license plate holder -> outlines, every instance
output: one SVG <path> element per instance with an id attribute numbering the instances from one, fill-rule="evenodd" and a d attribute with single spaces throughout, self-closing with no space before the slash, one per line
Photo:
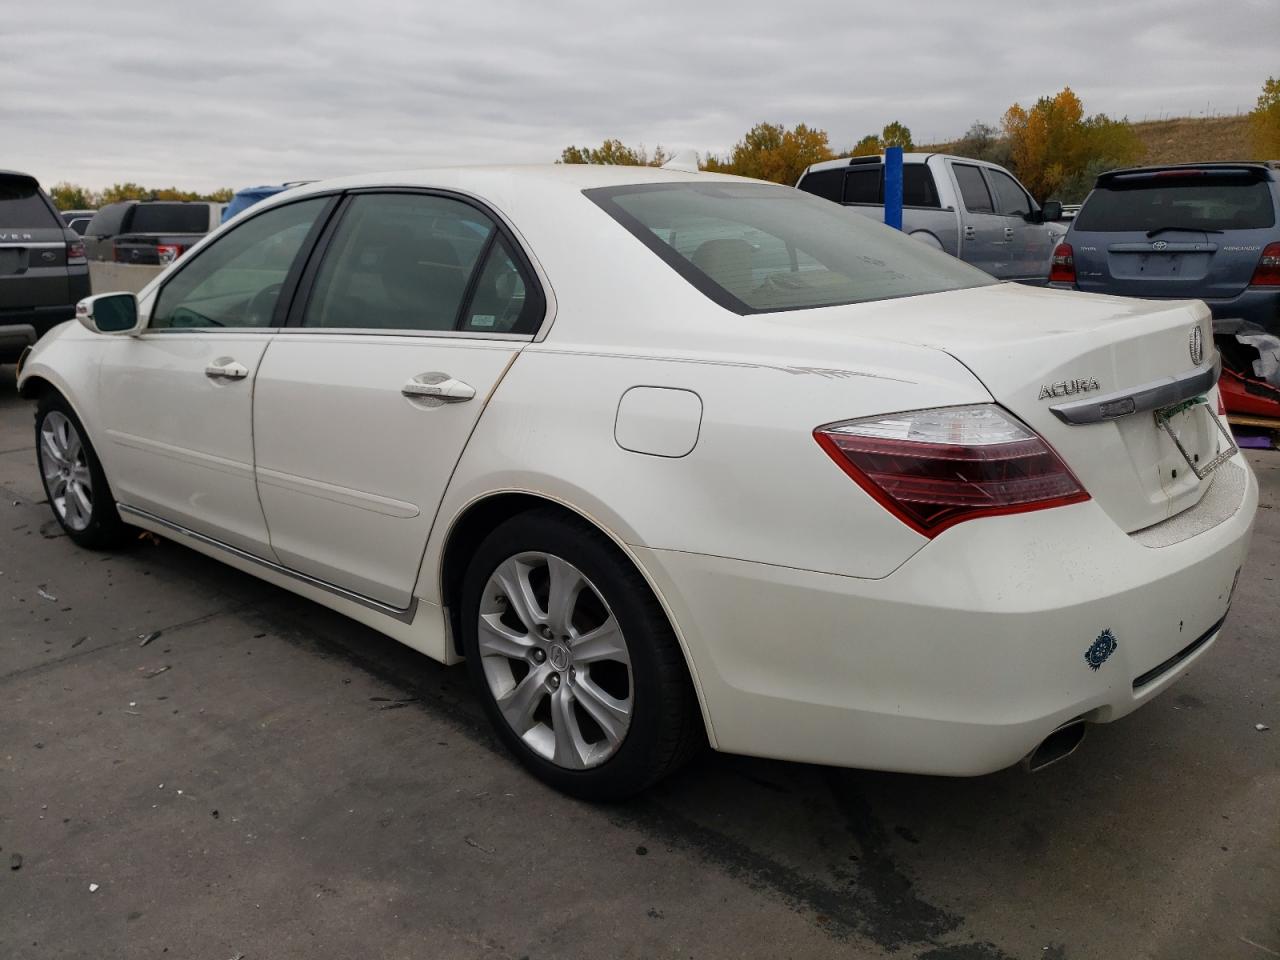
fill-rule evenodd
<path id="1" fill-rule="evenodd" d="M 1239 451 L 1231 433 L 1223 425 L 1221 419 L 1213 415 L 1206 396 L 1202 395 L 1153 411 L 1156 424 L 1168 434 L 1189 467 L 1198 479 L 1202 480 Z M 1173 418 L 1184 412 L 1192 412 L 1201 407 L 1226 442 L 1227 447 L 1206 463 L 1202 465 L 1195 461 L 1192 454 L 1186 449 L 1172 423 Z"/>

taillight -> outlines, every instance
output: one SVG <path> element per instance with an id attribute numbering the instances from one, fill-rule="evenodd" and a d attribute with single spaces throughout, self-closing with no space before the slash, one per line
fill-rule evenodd
<path id="1" fill-rule="evenodd" d="M 68 264 L 79 264 L 86 263 L 86 249 L 83 241 L 71 241 L 66 243 L 66 259 Z"/>
<path id="2" fill-rule="evenodd" d="M 997 406 L 988 404 L 923 410 L 827 425 L 814 430 L 815 439 L 840 468 L 881 504 L 922 535 L 933 537 L 954 524 L 979 517 L 1016 513 L 1085 501 L 1090 497 L 1060 457 L 1037 434 Z"/>
<path id="3" fill-rule="evenodd" d="M 1264 249 L 1250 281 L 1250 286 L 1280 286 L 1280 242 L 1276 242 L 1267 245 Z"/>
<path id="4" fill-rule="evenodd" d="M 166 265 L 171 263 L 179 257 L 186 249 L 183 245 L 175 244 L 161 244 L 157 246 L 158 262 L 162 265 Z"/>
<path id="5" fill-rule="evenodd" d="M 1052 255 L 1049 282 L 1076 283 L 1076 276 L 1072 246 L 1066 243 L 1060 243 L 1055 249 Z"/>

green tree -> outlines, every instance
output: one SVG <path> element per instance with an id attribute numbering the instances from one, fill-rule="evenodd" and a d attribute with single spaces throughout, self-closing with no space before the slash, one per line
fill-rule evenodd
<path id="1" fill-rule="evenodd" d="M 60 210 L 92 209 L 96 207 L 96 199 L 90 190 L 79 185 L 64 181 L 56 184 L 50 188 L 49 194 L 55 205 Z"/>
<path id="2" fill-rule="evenodd" d="M 952 146 L 951 151 L 960 156 L 996 163 L 1002 166 L 1009 166 L 1011 149 L 1008 140 L 1000 135 L 1000 130 L 993 125 L 980 121 L 975 121 L 961 139 Z"/>
<path id="3" fill-rule="evenodd" d="M 868 134 L 860 139 L 854 146 L 850 152 L 850 156 L 864 156 L 879 155 L 881 152 L 881 142 L 880 137 L 875 134 Z"/>
<path id="4" fill-rule="evenodd" d="M 611 138 L 603 141 L 598 148 L 570 146 L 565 148 L 557 162 L 567 164 L 593 164 L 643 166 L 660 166 L 670 159 L 670 154 L 660 145 L 656 147 L 651 157 L 643 145 L 634 148 L 626 145 L 616 138 Z"/>
<path id="5" fill-rule="evenodd" d="M 1261 160 L 1280 158 L 1280 79 L 1269 77 L 1265 82 L 1255 108 L 1249 115 L 1251 132 L 1255 156 Z"/>
<path id="6" fill-rule="evenodd" d="M 893 121 L 884 126 L 880 140 L 881 147 L 897 146 L 901 147 L 906 151 L 910 151 L 913 147 L 911 132 L 905 125 L 898 121 Z"/>

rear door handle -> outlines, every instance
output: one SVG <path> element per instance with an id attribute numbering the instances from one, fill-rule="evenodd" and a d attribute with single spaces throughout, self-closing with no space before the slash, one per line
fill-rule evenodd
<path id="1" fill-rule="evenodd" d="M 1014 237 L 1014 229 L 1011 227 L 1004 227 L 1004 235 L 1005 239 L 1011 241 Z"/>
<path id="2" fill-rule="evenodd" d="M 211 379 L 238 380 L 246 378 L 249 371 L 244 365 L 230 358 L 220 358 L 205 367 L 205 375 Z"/>
<path id="3" fill-rule="evenodd" d="M 976 239 L 976 228 L 971 225 L 966 225 L 963 230 L 964 238 L 967 239 Z"/>
<path id="4" fill-rule="evenodd" d="M 431 372 L 419 374 L 403 385 L 400 392 L 407 398 L 425 401 L 430 407 L 445 403 L 460 403 L 474 398 L 475 390 L 471 385 L 443 373 Z"/>

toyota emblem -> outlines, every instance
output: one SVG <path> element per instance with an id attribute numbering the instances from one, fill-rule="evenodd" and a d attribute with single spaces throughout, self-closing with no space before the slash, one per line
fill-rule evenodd
<path id="1" fill-rule="evenodd" d="M 1154 241 L 1151 246 L 1153 250 L 1159 251 L 1163 251 L 1168 246 L 1167 241 Z"/>
<path id="2" fill-rule="evenodd" d="M 1202 362 L 1204 354 L 1202 332 L 1198 325 L 1191 331 L 1189 343 L 1189 350 L 1192 363 L 1197 366 Z"/>

